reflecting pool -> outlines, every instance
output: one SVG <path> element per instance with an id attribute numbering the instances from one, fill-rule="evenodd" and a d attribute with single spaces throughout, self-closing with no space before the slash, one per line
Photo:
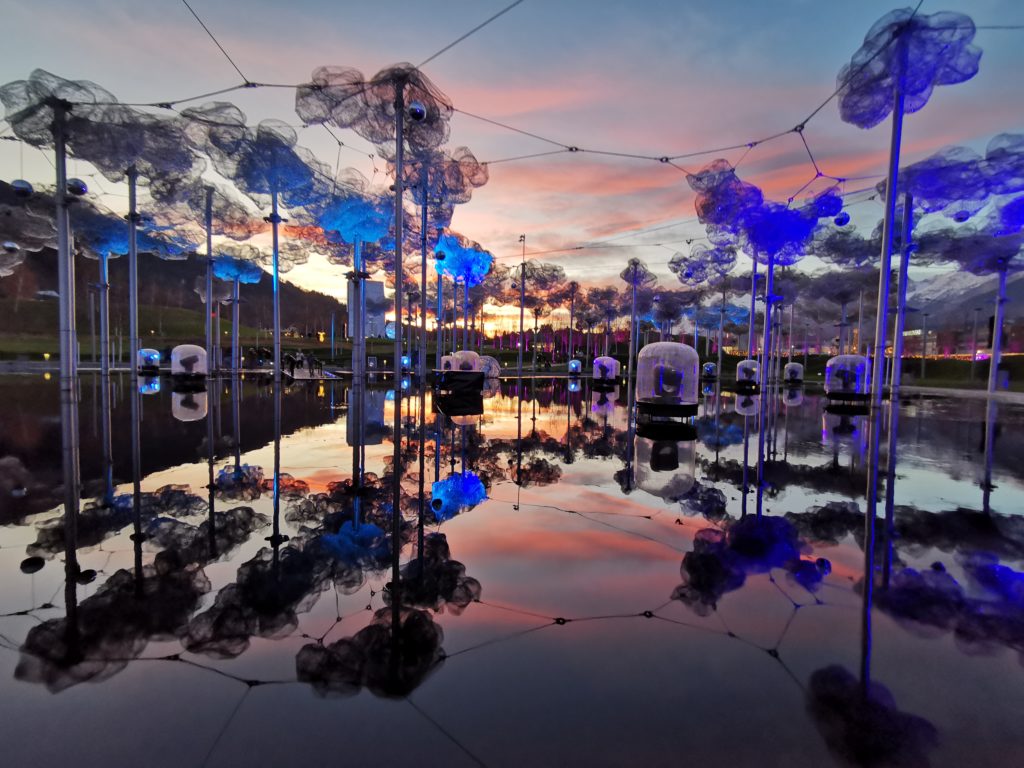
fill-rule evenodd
<path id="1" fill-rule="evenodd" d="M 585 378 L 490 381 L 480 408 L 380 382 L 305 381 L 282 386 L 252 375 L 176 392 L 171 380 L 84 376 L 63 399 L 56 381 L 27 376 L 0 376 L 0 709 L 6 765 L 147 766 L 417 765 L 1016 766 L 1022 745 L 1024 622 L 1024 406 L 910 396 L 882 414 L 878 494 L 867 498 L 873 424 L 855 409 L 830 408 L 819 389 L 737 395 L 707 385 L 695 417 L 665 422 L 631 418 L 626 389 Z"/>

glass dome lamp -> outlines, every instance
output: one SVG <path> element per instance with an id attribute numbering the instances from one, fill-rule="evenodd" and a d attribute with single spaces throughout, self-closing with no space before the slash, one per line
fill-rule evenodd
<path id="1" fill-rule="evenodd" d="M 866 413 L 851 413 L 847 411 L 835 411 L 826 409 L 822 418 L 822 444 L 828 446 L 846 445 L 855 447 L 860 454 L 866 453 L 867 443 Z"/>
<path id="2" fill-rule="evenodd" d="M 568 372 L 570 376 L 579 376 L 582 371 L 582 364 L 580 360 L 576 359 L 571 359 L 568 364 Z"/>
<path id="3" fill-rule="evenodd" d="M 758 361 L 753 359 L 741 360 L 737 365 L 736 374 L 736 386 L 738 390 L 747 391 L 756 391 L 759 389 L 760 371 L 760 365 Z"/>
<path id="4" fill-rule="evenodd" d="M 581 383 L 578 379 L 574 378 L 568 382 L 568 393 L 577 393 L 581 391 Z"/>
<path id="5" fill-rule="evenodd" d="M 191 422 L 201 420 L 207 416 L 207 395 L 205 391 L 191 392 L 174 391 L 172 395 L 172 414 L 175 419 L 182 422 Z"/>
<path id="6" fill-rule="evenodd" d="M 617 380 L 620 374 L 620 363 L 616 359 L 609 356 L 600 356 L 594 359 L 593 366 L 593 379 L 600 381 L 610 381 Z"/>
<path id="7" fill-rule="evenodd" d="M 802 405 L 803 401 L 803 391 L 801 387 L 788 387 L 780 394 L 783 404 L 787 407 L 793 407 Z"/>
<path id="8" fill-rule="evenodd" d="M 454 353 L 454 370 L 472 372 L 482 370 L 480 356 L 476 352 L 469 350 L 462 350 Z"/>
<path id="9" fill-rule="evenodd" d="M 145 372 L 154 372 L 159 370 L 160 358 L 160 354 L 157 350 L 149 348 L 143 348 L 138 350 L 137 357 L 137 370 Z"/>
<path id="10" fill-rule="evenodd" d="M 695 483 L 696 457 L 696 439 L 681 440 L 659 439 L 638 434 L 634 441 L 634 469 L 635 487 L 648 493 L 670 502 L 678 500 L 692 489 Z"/>
<path id="11" fill-rule="evenodd" d="M 705 362 L 702 367 L 702 376 L 705 380 L 712 381 L 717 379 L 718 373 L 718 368 L 716 363 L 712 362 Z"/>
<path id="12" fill-rule="evenodd" d="M 604 390 L 596 389 L 592 392 L 591 407 L 592 414 L 611 415 L 614 411 L 619 394 L 619 390 L 617 386 Z"/>
<path id="13" fill-rule="evenodd" d="M 861 355 L 846 354 L 833 357 L 827 361 L 826 366 L 824 387 L 826 396 L 831 400 L 854 402 L 865 401 L 869 398 L 868 387 L 868 363 L 867 358 Z"/>
<path id="14" fill-rule="evenodd" d="M 653 415 L 672 416 L 692 415 L 696 413 L 699 396 L 699 356 L 694 348 L 678 342 L 657 342 L 643 347 L 637 358 L 637 402 L 639 409 Z"/>
<path id="15" fill-rule="evenodd" d="M 456 363 L 455 359 L 453 355 L 445 355 L 441 357 L 440 370 L 445 371 L 450 371 L 456 369 Z"/>
<path id="16" fill-rule="evenodd" d="M 787 386 L 799 386 L 803 383 L 804 375 L 804 368 L 802 364 L 795 362 L 790 362 L 785 365 L 783 372 L 783 377 Z"/>
<path id="17" fill-rule="evenodd" d="M 155 376 L 144 376 L 139 378 L 138 389 L 139 393 L 143 395 L 149 395 L 158 394 L 161 389 L 161 385 L 159 377 Z"/>
<path id="18" fill-rule="evenodd" d="M 208 366 L 206 350 L 196 345 L 184 344 L 173 348 L 171 355 L 171 375 L 177 377 L 205 377 L 208 373 Z"/>
<path id="19" fill-rule="evenodd" d="M 753 416 L 759 414 L 760 398 L 756 396 L 752 396 L 751 393 L 741 393 L 737 395 L 734 409 L 737 414 L 743 416 Z"/>

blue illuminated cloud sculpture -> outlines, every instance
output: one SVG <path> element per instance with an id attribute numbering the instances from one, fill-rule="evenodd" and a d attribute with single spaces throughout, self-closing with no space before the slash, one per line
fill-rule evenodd
<path id="1" fill-rule="evenodd" d="M 927 103 L 935 86 L 956 84 L 970 80 L 978 71 L 981 50 L 972 44 L 976 27 L 968 15 L 952 12 L 921 14 L 907 7 L 889 12 L 875 23 L 868 32 L 861 47 L 838 73 L 840 115 L 844 121 L 862 128 L 871 128 L 883 121 L 892 111 L 896 89 L 901 87 L 905 98 L 905 112 L 917 112 Z"/>
<path id="2" fill-rule="evenodd" d="M 470 287 L 480 284 L 493 266 L 493 256 L 477 243 L 451 231 L 446 231 L 441 234 L 435 247 L 435 268 L 438 273 Z"/>
<path id="3" fill-rule="evenodd" d="M 481 479 L 475 472 L 467 471 L 455 473 L 444 479 L 432 484 L 432 491 L 431 508 L 437 522 L 443 522 L 472 509 L 487 498 L 486 489 Z"/>

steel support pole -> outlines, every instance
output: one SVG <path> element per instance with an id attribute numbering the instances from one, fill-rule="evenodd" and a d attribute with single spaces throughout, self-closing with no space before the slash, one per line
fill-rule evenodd
<path id="1" fill-rule="evenodd" d="M 129 209 L 127 218 L 129 229 L 128 255 L 129 311 L 129 357 L 128 362 L 134 387 L 138 372 L 139 331 L 138 306 L 138 245 L 137 240 L 139 216 L 137 208 L 137 190 L 138 172 L 134 165 L 126 170 L 128 189 L 128 203 Z"/>
<path id="2" fill-rule="evenodd" d="M 997 384 L 998 368 L 1001 355 L 1002 329 L 1006 300 L 1007 269 L 1005 264 L 999 273 L 999 282 L 996 303 L 992 338 L 993 338 L 990 361 L 987 390 L 990 395 L 995 392 Z"/>
<path id="3" fill-rule="evenodd" d="M 214 190 L 211 186 L 206 188 L 205 211 L 206 247 L 207 252 L 205 282 L 205 307 L 206 311 L 205 326 L 206 347 L 208 362 L 208 366 L 212 372 L 218 370 L 220 366 L 214 356 L 215 352 L 213 334 L 213 266 L 212 237 L 213 221 L 213 200 Z"/>
<path id="4" fill-rule="evenodd" d="M 278 208 L 278 195 L 276 189 L 271 194 L 272 211 L 268 219 L 272 227 L 272 287 L 273 309 L 273 364 L 274 368 L 273 377 L 275 384 L 275 393 L 281 380 L 281 329 L 280 296 L 279 234 L 279 227 L 281 220 Z M 217 349 L 220 346 L 218 337 Z"/>
<path id="5" fill-rule="evenodd" d="M 60 379 L 61 391 L 76 389 L 77 363 L 77 344 L 75 304 L 75 266 L 70 240 L 70 227 L 68 211 L 65 134 L 68 105 L 59 101 L 54 107 L 53 131 L 56 179 L 55 204 L 56 209 L 58 282 L 60 308 L 59 325 Z M 77 418 L 77 405 L 74 413 Z"/>

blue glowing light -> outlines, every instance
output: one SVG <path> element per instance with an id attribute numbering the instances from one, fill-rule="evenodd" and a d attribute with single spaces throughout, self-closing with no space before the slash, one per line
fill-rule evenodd
<path id="1" fill-rule="evenodd" d="M 478 244 L 456 233 L 446 231 L 441 234 L 435 247 L 435 268 L 438 274 L 448 277 L 470 287 L 480 284 L 489 272 L 493 263 L 493 256 Z"/>
<path id="2" fill-rule="evenodd" d="M 159 393 L 161 388 L 160 379 L 157 377 L 144 377 L 139 380 L 138 389 L 139 393 L 145 395 L 150 395 Z"/>
<path id="3" fill-rule="evenodd" d="M 455 473 L 444 479 L 432 484 L 431 505 L 436 521 L 443 522 L 471 509 L 482 502 L 487 498 L 486 490 L 482 481 L 478 475 L 471 471 L 467 471 L 459 473 Z"/>

